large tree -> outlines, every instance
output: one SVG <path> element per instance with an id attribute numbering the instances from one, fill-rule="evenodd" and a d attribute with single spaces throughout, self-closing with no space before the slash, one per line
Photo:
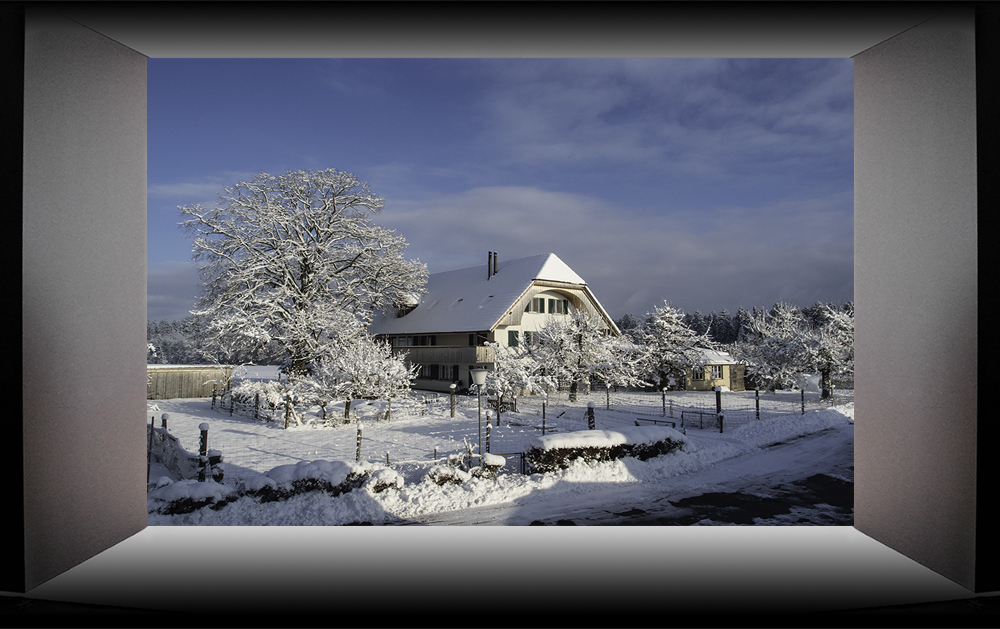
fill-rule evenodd
<path id="1" fill-rule="evenodd" d="M 290 171 L 278 177 L 261 173 L 252 180 L 224 189 L 214 210 L 198 205 L 180 207 L 182 214 L 188 217 L 180 226 L 193 240 L 195 261 L 199 262 L 204 288 L 196 313 L 210 319 L 209 340 L 239 337 L 261 347 L 275 341 L 285 350 L 290 372 L 300 377 L 310 361 L 324 355 L 343 330 L 354 330 L 356 322 L 367 325 L 376 311 L 402 302 L 406 296 L 421 292 L 428 276 L 425 265 L 403 259 L 406 241 L 391 230 L 372 224 L 372 217 L 383 208 L 383 199 L 372 194 L 367 184 L 348 173 L 331 169 L 319 171 Z"/>

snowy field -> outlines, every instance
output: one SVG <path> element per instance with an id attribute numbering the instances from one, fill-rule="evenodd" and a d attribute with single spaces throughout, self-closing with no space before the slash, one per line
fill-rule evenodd
<path id="1" fill-rule="evenodd" d="M 407 399 L 393 399 L 389 420 L 385 421 L 386 402 L 356 402 L 353 422 L 343 423 L 343 405 L 328 407 L 325 422 L 318 407 L 304 412 L 302 425 L 285 428 L 283 421 L 255 421 L 212 406 L 211 398 L 148 401 L 147 425 L 153 417 L 158 428 L 163 414 L 168 414 L 167 429 L 187 452 L 197 453 L 202 424 L 208 424 L 208 448 L 223 453 L 225 474 L 220 491 L 231 491 L 242 483 L 257 483 L 264 473 L 283 465 L 323 466 L 322 461 L 355 462 L 361 428 L 361 461 L 377 468 L 389 467 L 403 478 L 402 490 L 377 493 L 360 489 L 335 498 L 315 492 L 281 502 L 261 504 L 245 496 L 219 510 L 204 508 L 189 514 L 168 516 L 150 512 L 149 525 L 314 525 L 447 521 L 443 514 L 529 502 L 543 495 L 548 505 L 613 488 L 648 487 L 662 493 L 664 485 L 710 471 L 718 482 L 726 477 L 726 468 L 736 460 L 763 472 L 776 456 L 762 448 L 833 428 L 853 427 L 853 401 L 821 406 L 812 399 L 805 414 L 792 412 L 800 392 L 782 392 L 762 397 L 761 408 L 777 408 L 786 414 L 725 429 L 688 427 L 676 429 L 686 432 L 687 449 L 643 462 L 633 459 L 591 465 L 580 463 L 558 473 L 521 475 L 518 455 L 542 434 L 541 401 L 519 401 L 519 412 L 503 413 L 498 427 L 493 411 L 487 434 L 485 408 L 480 423 L 477 397 L 458 396 L 454 419 L 451 415 L 449 396 L 415 392 Z M 546 409 L 546 435 L 587 429 L 587 404 L 594 403 L 596 429 L 612 431 L 635 426 L 637 416 L 664 421 L 661 396 L 653 394 L 661 412 L 640 415 L 632 410 L 606 410 L 604 392 L 596 392 L 571 403 L 563 396 Z M 426 478 L 429 470 L 448 456 L 462 454 L 471 446 L 478 454 L 480 439 L 485 447 L 489 434 L 490 452 L 503 456 L 507 465 L 495 479 L 471 479 L 459 485 L 438 485 Z M 150 475 L 149 509 L 154 509 L 160 499 L 184 495 L 199 496 L 212 491 L 213 482 L 197 484 L 175 477 L 162 465 L 154 461 Z M 675 403 L 675 414 L 684 405 L 714 405 L 715 393 L 675 392 L 667 397 Z M 725 405 L 736 405 L 740 399 L 753 405 L 754 393 L 724 393 Z M 273 378 L 273 372 L 262 368 L 248 377 Z"/>

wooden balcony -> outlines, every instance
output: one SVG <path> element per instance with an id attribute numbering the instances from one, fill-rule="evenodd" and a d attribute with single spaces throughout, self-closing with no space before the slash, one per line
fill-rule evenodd
<path id="1" fill-rule="evenodd" d="M 448 365 L 468 365 L 490 363 L 495 361 L 495 351 L 493 347 L 483 346 L 466 346 L 462 347 L 450 346 L 412 346 L 393 348 L 394 353 L 406 353 L 408 362 L 429 365 L 433 364 Z"/>

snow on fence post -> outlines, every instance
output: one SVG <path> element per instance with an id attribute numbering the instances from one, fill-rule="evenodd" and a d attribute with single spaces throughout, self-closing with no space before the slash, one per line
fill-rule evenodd
<path id="1" fill-rule="evenodd" d="M 361 448 L 362 434 L 362 426 L 361 422 L 358 422 L 357 435 L 356 461 L 360 461 Z"/>
<path id="2" fill-rule="evenodd" d="M 199 425 L 200 432 L 199 443 L 199 459 L 202 465 L 202 467 L 199 473 L 199 482 L 206 482 L 207 468 L 209 464 L 208 453 L 208 434 L 209 426 L 206 422 Z"/>
<path id="3" fill-rule="evenodd" d="M 588 402 L 587 414 L 588 420 L 588 425 L 590 430 L 595 430 L 596 428 L 594 412 L 594 402 Z"/>

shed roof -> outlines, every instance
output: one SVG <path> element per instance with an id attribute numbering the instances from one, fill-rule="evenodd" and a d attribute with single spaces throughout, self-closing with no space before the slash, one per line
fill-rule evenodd
<path id="1" fill-rule="evenodd" d="M 370 327 L 372 334 L 427 334 L 447 332 L 471 332 L 492 330 L 535 280 L 554 281 L 586 287 L 586 282 L 553 253 L 508 260 L 499 260 L 495 274 L 489 274 L 486 264 L 433 274 L 428 277 L 425 294 L 420 298 L 416 308 L 403 317 L 395 318 L 391 314 L 377 317 Z"/>

